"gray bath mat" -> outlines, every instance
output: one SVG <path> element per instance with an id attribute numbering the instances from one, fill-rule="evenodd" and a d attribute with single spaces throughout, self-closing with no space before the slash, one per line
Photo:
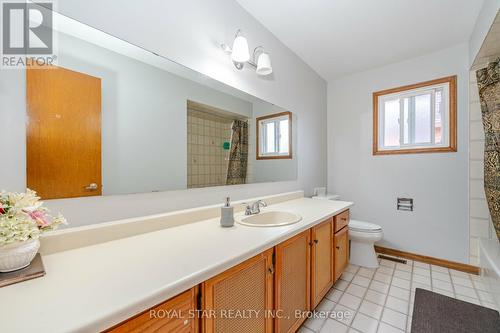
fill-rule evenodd
<path id="1" fill-rule="evenodd" d="M 463 301 L 449 297 L 423 289 L 417 288 L 416 290 L 414 306 L 411 333 L 468 333 L 500 333 L 500 316 L 497 311 L 484 307 Z"/>

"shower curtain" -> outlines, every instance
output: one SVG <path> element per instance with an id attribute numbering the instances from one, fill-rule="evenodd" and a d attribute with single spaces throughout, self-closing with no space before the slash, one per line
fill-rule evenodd
<path id="1" fill-rule="evenodd" d="M 498 238 L 500 241 L 500 58 L 490 64 L 485 68 L 478 70 L 476 74 L 480 98 L 482 115 L 482 121 L 485 134 L 484 165 L 484 185 L 486 197 L 491 217 Z"/>
<path id="2" fill-rule="evenodd" d="M 232 126 L 232 135 L 227 176 L 226 183 L 227 185 L 242 184 L 246 183 L 247 168 L 248 160 L 248 124 L 246 121 L 238 120 L 234 120 Z"/>

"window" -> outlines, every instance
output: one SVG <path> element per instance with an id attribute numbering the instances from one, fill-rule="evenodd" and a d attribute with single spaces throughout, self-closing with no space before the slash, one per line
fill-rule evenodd
<path id="1" fill-rule="evenodd" d="M 292 120 L 290 111 L 256 118 L 257 128 L 257 159 L 292 159 L 292 138 L 291 136 Z"/>
<path id="2" fill-rule="evenodd" d="M 373 113 L 374 117 L 373 150 L 373 155 L 437 152 L 449 152 L 456 151 L 456 76 L 439 79 L 373 93 Z"/>

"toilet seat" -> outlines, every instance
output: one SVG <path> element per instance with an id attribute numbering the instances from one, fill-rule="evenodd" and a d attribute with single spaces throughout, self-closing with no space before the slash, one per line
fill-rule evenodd
<path id="1" fill-rule="evenodd" d="M 381 226 L 371 223 L 362 221 L 354 220 L 350 220 L 349 225 L 349 230 L 360 232 L 369 233 L 380 233 L 382 230 Z"/>

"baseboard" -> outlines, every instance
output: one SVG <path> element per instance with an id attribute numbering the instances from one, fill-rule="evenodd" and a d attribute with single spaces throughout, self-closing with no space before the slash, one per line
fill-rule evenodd
<path id="1" fill-rule="evenodd" d="M 385 254 L 395 256 L 402 257 L 407 259 L 419 261 L 435 265 L 457 270 L 472 274 L 479 275 L 480 271 L 480 268 L 476 266 L 465 264 L 437 258 L 417 254 L 398 250 L 375 245 L 375 249 L 377 253 Z"/>

